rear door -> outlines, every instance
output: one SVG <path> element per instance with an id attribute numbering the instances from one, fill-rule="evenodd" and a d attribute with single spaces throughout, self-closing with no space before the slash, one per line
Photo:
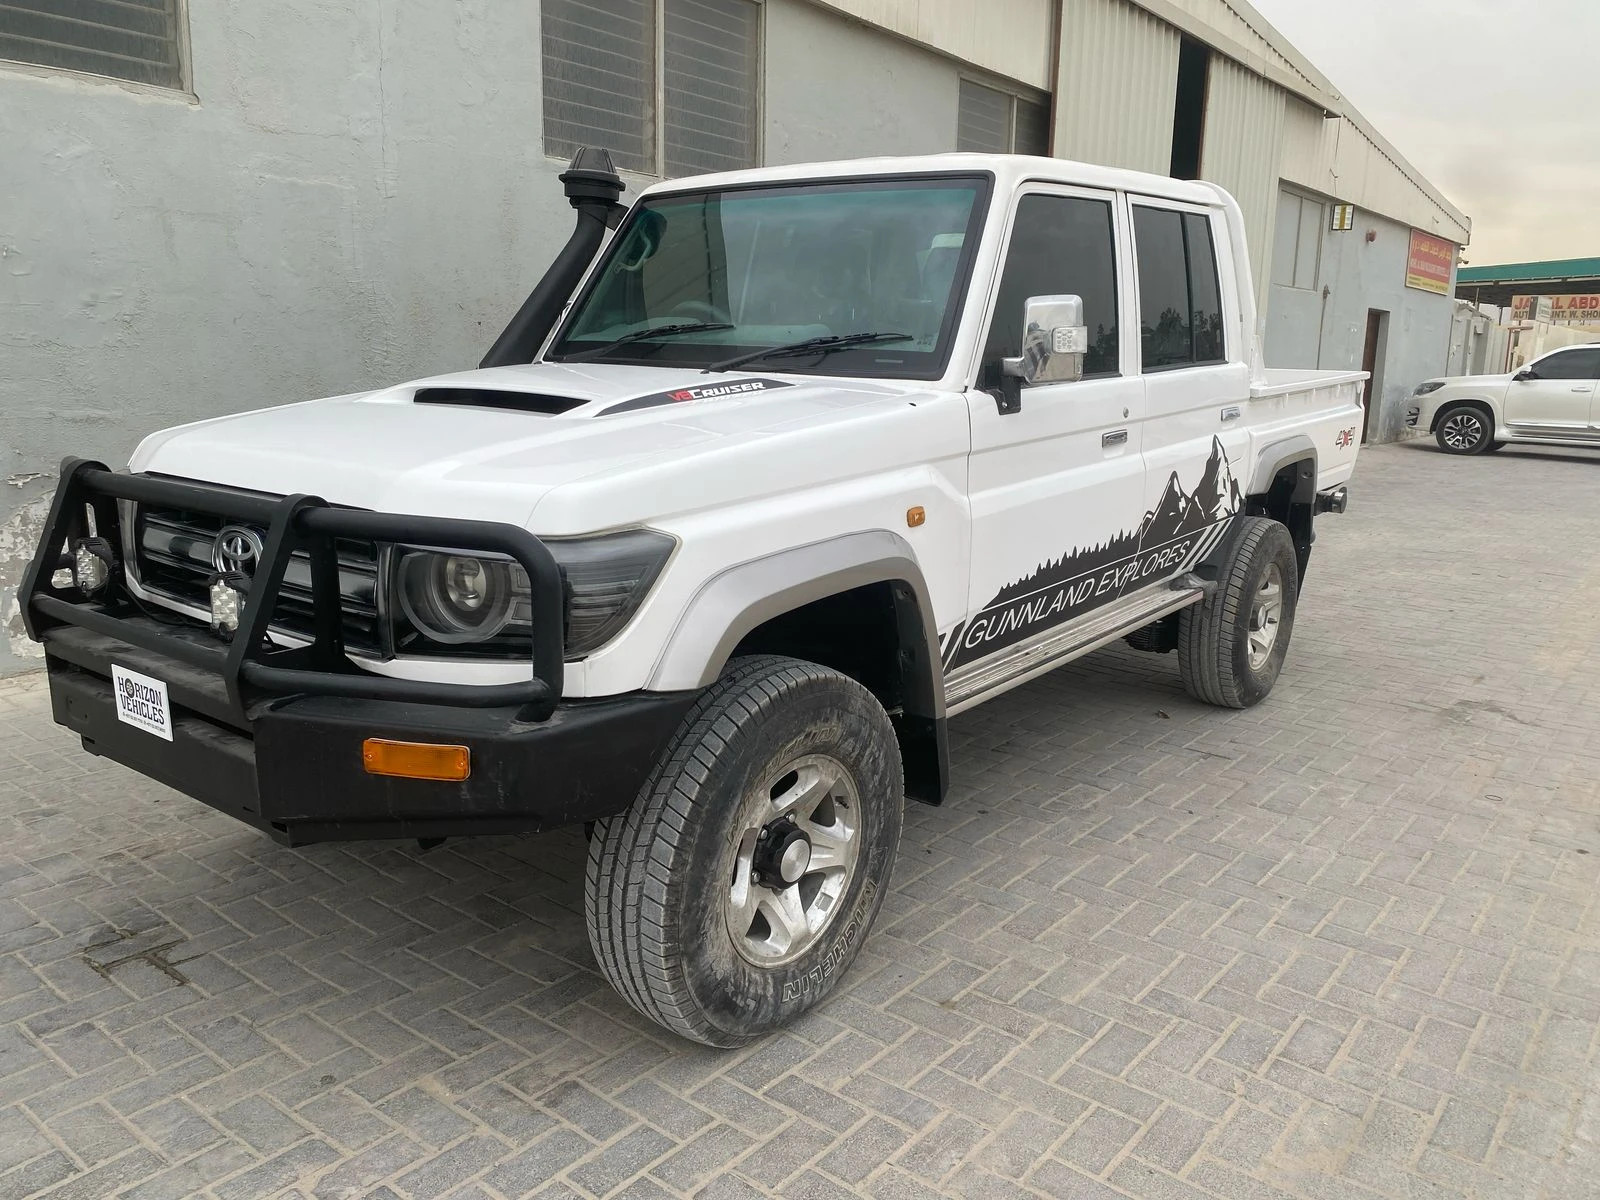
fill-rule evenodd
<path id="1" fill-rule="evenodd" d="M 968 476 L 972 518 L 972 570 L 968 617 L 945 644 L 947 672 L 1049 632 L 1063 623 L 1116 599 L 1122 590 L 1118 567 L 1128 557 L 1142 511 L 1144 471 L 1140 450 L 1143 389 L 1127 344 L 1131 302 L 1119 280 L 1130 278 L 1126 213 L 1113 192 L 1030 184 L 1014 206 L 1001 278 L 992 304 L 977 389 L 968 393 L 973 444 Z M 1002 413 L 991 391 L 1000 383 L 1000 359 L 1020 353 L 1023 304 L 1030 296 L 1080 295 L 1090 342 L 1081 380 L 1023 387 L 1019 412 Z"/>
<path id="2" fill-rule="evenodd" d="M 1230 331 L 1240 328 L 1233 298 L 1237 293 L 1221 214 L 1201 206 L 1134 196 L 1129 199 L 1137 269 L 1138 349 L 1145 394 L 1145 516 L 1140 539 L 1140 560 L 1154 564 L 1155 571 L 1139 580 L 1142 585 L 1186 571 L 1221 537 L 1228 519 L 1239 510 L 1248 481 L 1234 477 L 1248 460 L 1250 408 L 1249 369 L 1243 346 L 1230 345 Z"/>
<path id="3" fill-rule="evenodd" d="M 1527 378 L 1515 379 L 1507 386 L 1505 406 L 1507 424 L 1519 432 L 1585 438 L 1593 434 L 1596 381 L 1600 373 L 1600 347 L 1586 346 L 1557 351 L 1536 361 L 1519 373 Z"/>

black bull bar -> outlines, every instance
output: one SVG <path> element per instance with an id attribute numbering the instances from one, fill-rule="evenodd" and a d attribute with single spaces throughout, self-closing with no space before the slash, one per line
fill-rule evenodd
<path id="1" fill-rule="evenodd" d="M 529 531 L 505 523 L 405 515 L 339 508 L 310 495 L 271 497 L 140 474 L 117 473 L 97 462 L 68 457 L 62 464 L 59 484 L 35 556 L 25 572 L 19 598 L 26 631 L 33 640 L 48 643 L 51 630 L 68 625 L 116 639 L 221 677 L 231 716 L 243 721 L 251 698 L 292 695 L 384 700 L 480 709 L 522 706 L 525 719 L 541 721 L 552 715 L 563 689 L 564 585 L 560 569 L 547 547 Z M 509 684 L 472 685 L 397 679 L 359 670 L 345 654 L 336 540 L 346 538 L 504 554 L 526 571 L 532 590 L 532 648 L 529 679 Z M 73 584 L 58 586 L 54 576 L 73 565 L 72 549 L 83 537 L 102 537 L 121 555 L 125 547 L 120 501 L 197 511 L 266 528 L 262 554 L 251 579 L 238 629 L 229 640 L 174 632 L 141 616 L 149 609 L 128 591 L 122 572 L 116 570 L 103 594 L 88 600 Z M 307 646 L 272 646 L 268 634 L 290 557 L 302 550 L 309 557 L 313 637 Z"/>

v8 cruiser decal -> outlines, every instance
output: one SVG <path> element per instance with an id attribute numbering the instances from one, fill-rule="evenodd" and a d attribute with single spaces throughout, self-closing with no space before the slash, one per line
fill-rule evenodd
<path id="1" fill-rule="evenodd" d="M 759 392 L 794 386 L 792 382 L 767 378 L 754 378 L 687 387 L 637 397 L 612 405 L 602 410 L 598 415 L 607 416 L 649 408 L 704 399 Z"/>
<path id="2" fill-rule="evenodd" d="M 1199 561 L 1222 539 L 1230 519 L 1241 509 L 1242 495 L 1220 440 L 1215 439 L 1202 477 L 1192 491 L 1185 490 L 1177 472 L 1172 472 L 1157 508 L 1146 513 L 1141 525 L 1101 545 L 1078 549 L 1038 567 L 1033 573 L 1002 588 L 977 615 L 957 627 L 944 642 L 943 659 L 946 673 L 1111 602 L 1145 584 L 1182 573 Z"/>

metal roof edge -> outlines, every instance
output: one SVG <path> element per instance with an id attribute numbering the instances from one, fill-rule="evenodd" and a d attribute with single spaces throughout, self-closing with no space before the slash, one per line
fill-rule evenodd
<path id="1" fill-rule="evenodd" d="M 1342 95 L 1335 86 L 1292 45 L 1289 41 L 1246 0 L 1227 0 L 1228 6 L 1245 26 L 1253 31 L 1293 68 L 1293 74 L 1221 32 L 1170 0 L 1132 0 L 1132 2 L 1210 46 L 1331 116 L 1342 117 L 1464 233 L 1463 245 L 1471 239 L 1471 219 L 1448 199 Z"/>
<path id="2" fill-rule="evenodd" d="M 1600 257 L 1591 257 L 1488 265 L 1476 267 L 1462 267 L 1458 269 L 1458 281 L 1466 283 L 1546 282 L 1569 279 L 1600 278 Z"/>

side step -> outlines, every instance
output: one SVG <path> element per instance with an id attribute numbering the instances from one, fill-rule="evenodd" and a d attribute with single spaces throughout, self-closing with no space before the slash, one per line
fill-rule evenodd
<path id="1" fill-rule="evenodd" d="M 946 680 L 947 715 L 954 715 L 1106 645 L 1129 632 L 1202 600 L 1209 586 L 1192 573 L 1150 589 L 1108 611 L 1088 614 L 1037 638 L 1001 652 L 996 656 L 959 671 Z"/>

